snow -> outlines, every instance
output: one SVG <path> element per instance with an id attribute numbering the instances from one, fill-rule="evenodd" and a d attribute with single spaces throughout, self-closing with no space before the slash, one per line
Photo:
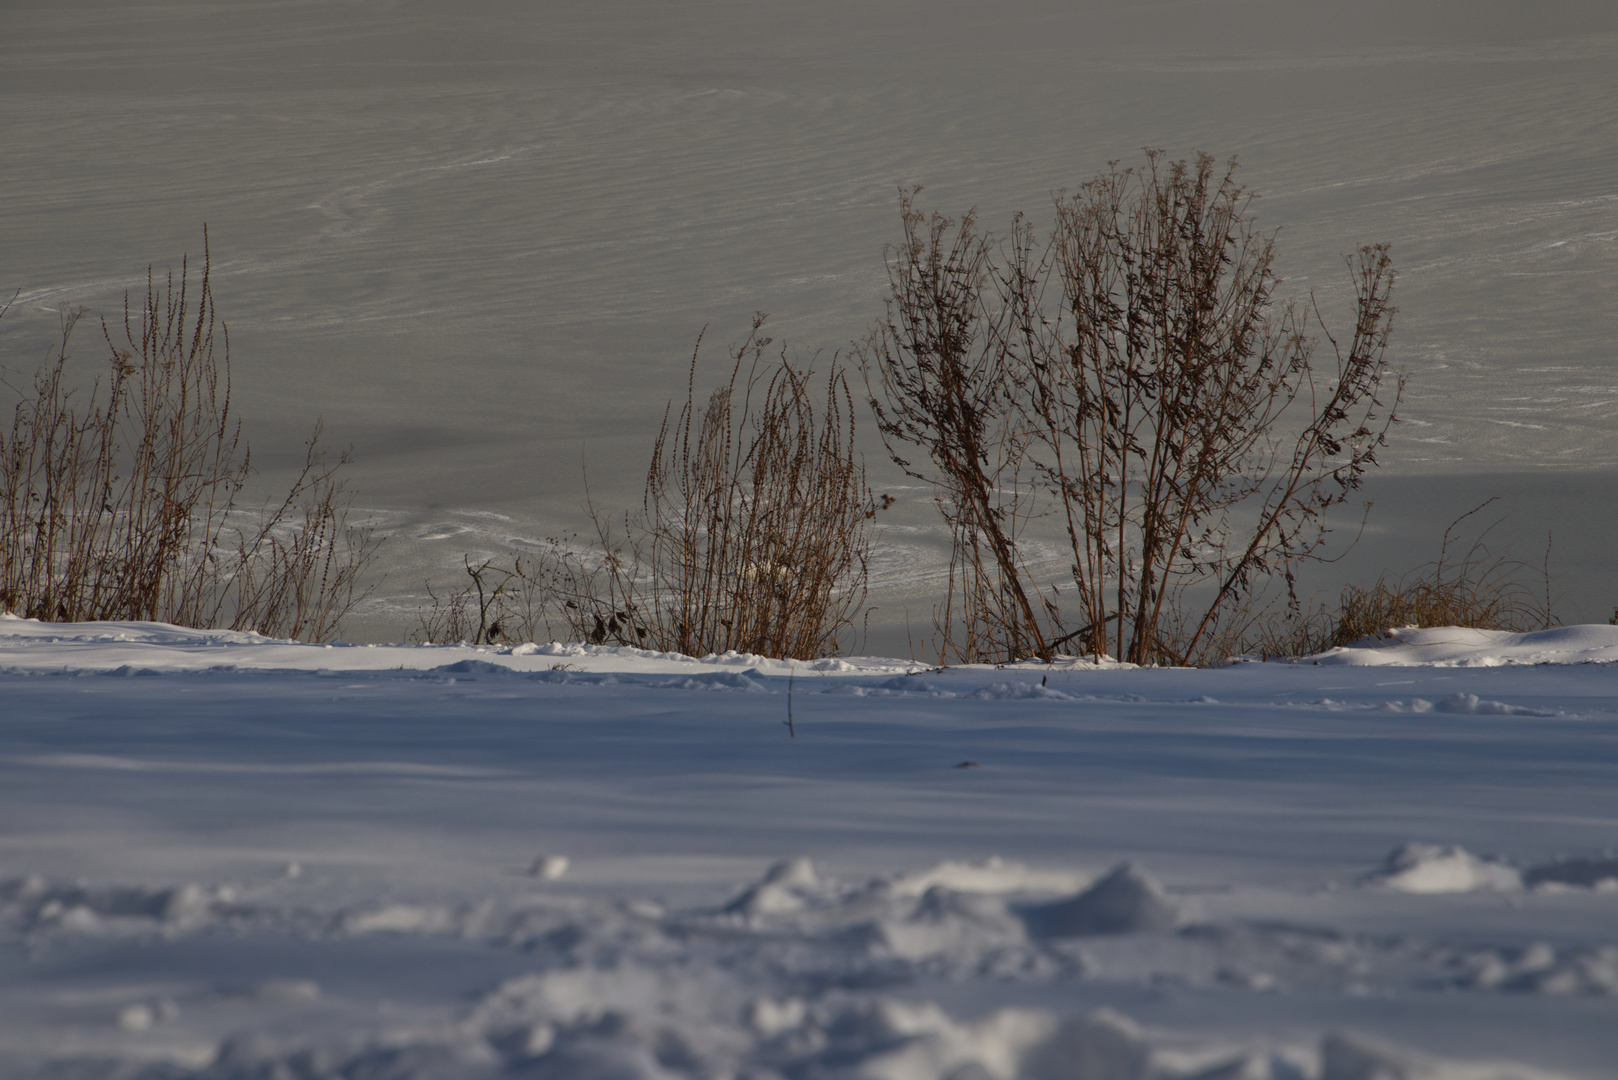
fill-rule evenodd
<path id="1" fill-rule="evenodd" d="M 1369 878 L 1390 888 L 1414 894 L 1459 893 L 1481 890 L 1510 891 L 1521 887 L 1522 877 L 1515 869 L 1496 860 L 1477 857 L 1459 847 L 1410 842 L 1390 853 L 1384 869 Z"/>
<path id="2" fill-rule="evenodd" d="M 1524 633 L 1453 627 L 1392 629 L 1385 634 L 1323 653 L 1312 661 L 1324 665 L 1496 666 L 1501 665 L 1609 662 L 1618 658 L 1618 627 L 1582 624 Z M 1469 704 L 1456 700 L 1450 707 L 1462 711 L 1476 711 L 1477 701 Z"/>
<path id="3" fill-rule="evenodd" d="M 0 620 L 0 1074 L 24 1078 L 300 1078 L 669 1077 L 1184 1080 L 1485 1080 L 1607 1077 L 1618 1054 L 1618 929 L 1616 628 L 1595 625 L 1526 635 L 1405 630 L 1306 662 L 1176 671 L 1080 661 L 939 670 L 875 656 L 801 662 L 547 644 L 507 648 L 296 645 L 247 634 L 138 623 L 57 625 Z"/>

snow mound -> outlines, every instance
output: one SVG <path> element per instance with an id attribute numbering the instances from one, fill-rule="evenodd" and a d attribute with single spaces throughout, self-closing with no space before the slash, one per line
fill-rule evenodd
<path id="1" fill-rule="evenodd" d="M 970 700 L 1024 700 L 1035 699 L 1069 701 L 1073 700 L 1071 695 L 1043 686 L 1030 683 L 1009 681 L 997 683 L 983 687 L 965 696 Z"/>
<path id="2" fill-rule="evenodd" d="M 930 697 L 956 697 L 955 692 L 944 689 L 935 683 L 911 676 L 900 676 L 873 686 L 854 683 L 845 683 L 824 692 L 831 694 L 843 694 L 862 697 L 883 697 L 912 695 Z"/>
<path id="3" fill-rule="evenodd" d="M 725 912 L 751 917 L 792 913 L 802 911 L 820 892 L 821 883 L 809 858 L 801 858 L 778 862 L 768 870 L 761 880 L 747 888 L 725 907 Z"/>
<path id="4" fill-rule="evenodd" d="M 1525 633 L 1453 627 L 1399 628 L 1330 650 L 1304 661 L 1322 665 L 1488 667 L 1514 665 L 1606 663 L 1618 661 L 1618 627 L 1607 625 L 1577 625 Z"/>
<path id="5" fill-rule="evenodd" d="M 119 622 L 52 623 L 6 615 L 0 622 L 0 658 L 14 671 L 94 671 L 131 675 L 175 671 L 231 670 L 388 672 L 402 670 L 449 677 L 515 672 L 633 673 L 645 676 L 696 675 L 721 671 L 785 677 L 790 674 L 823 678 L 894 676 L 918 670 L 912 661 L 875 657 L 845 657 L 808 661 L 786 660 L 733 651 L 701 657 L 630 647 L 553 642 L 512 645 L 425 644 L 350 645 L 339 642 L 321 645 L 269 638 L 251 632 L 194 629 L 161 623 L 133 621 Z"/>
<path id="6" fill-rule="evenodd" d="M 605 897 L 524 895 L 452 905 L 388 900 L 319 910 L 268 882 L 240 897 L 225 887 L 128 888 L 49 885 L 38 877 L 0 882 L 0 924 L 27 930 L 32 948 L 80 947 L 96 939 L 315 942 L 362 959 L 384 945 L 428 957 L 506 951 L 530 970 L 491 982 L 441 1011 L 373 1018 L 353 1012 L 327 981 L 257 971 L 230 988 L 161 995 L 145 983 L 104 1011 L 103 1023 L 131 1039 L 168 1036 L 196 1017 L 232 1017 L 212 1052 L 146 1074 L 118 1062 L 60 1060 L 58 1074 L 106 1080 L 261 1080 L 266 1077 L 386 1077 L 392 1080 L 498 1080 L 502 1078 L 849 1077 L 900 1080 L 1066 1080 L 1343 1080 L 1526 1080 L 1537 1075 L 1506 1065 L 1454 1065 L 1350 1036 L 1330 1035 L 1319 1049 L 1262 1041 L 1232 1058 L 1229 1041 L 1142 1028 L 1113 1011 L 1075 1015 L 1055 1006 L 986 1008 L 957 1000 L 958 1014 L 923 996 L 931 986 L 974 979 L 1056 988 L 1102 977 L 1135 985 L 1181 984 L 1220 994 L 1286 993 L 1288 987 L 1345 987 L 1377 969 L 1421 958 L 1418 983 L 1466 992 L 1566 998 L 1618 996 L 1618 947 L 1536 946 L 1459 953 L 1435 943 L 1386 942 L 1306 928 L 1200 922 L 1161 936 L 1185 922 L 1178 906 L 1139 868 L 1125 863 L 1077 895 L 1033 906 L 1008 903 L 1006 895 L 1071 883 L 1071 876 L 999 861 L 952 862 L 848 885 L 822 873 L 806 857 L 778 861 L 724 907 L 681 909 Z M 316 1024 L 316 1010 L 334 1010 L 342 1020 Z M 904 1001 L 884 991 L 904 986 Z"/>
<path id="7" fill-rule="evenodd" d="M 1553 713 L 1509 704 L 1493 700 L 1481 699 L 1475 694 L 1458 692 L 1437 703 L 1436 708 L 1438 712 L 1469 715 L 1497 715 L 1552 716 Z"/>
<path id="8" fill-rule="evenodd" d="M 1182 912 L 1156 881 L 1131 862 L 1120 865 L 1088 889 L 1074 897 L 1024 909 L 1023 916 L 1032 934 L 1038 937 L 1056 938 L 1160 932 L 1174 929 L 1183 920 Z"/>
<path id="9" fill-rule="evenodd" d="M 1447 1062 L 1355 1034 L 1333 1033 L 1322 1039 L 1320 1080 L 1553 1080 L 1553 1074 L 1510 1064 Z"/>
<path id="10" fill-rule="evenodd" d="M 988 894 L 1004 894 L 1024 892 L 1072 892 L 1083 888 L 1088 880 L 1084 876 L 1067 872 L 1038 870 L 994 856 L 980 863 L 944 861 L 924 871 L 901 875 L 892 881 L 891 888 L 897 895 L 919 896 L 938 886 L 957 892 Z"/>
<path id="11" fill-rule="evenodd" d="M 1458 846 L 1444 846 L 1410 841 L 1391 852 L 1382 867 L 1367 877 L 1366 881 L 1405 893 L 1429 895 L 1481 891 L 1512 891 L 1522 888 L 1522 877 L 1516 869 L 1498 860 L 1477 857 Z"/>
<path id="12" fill-rule="evenodd" d="M 1459 972 L 1451 985 L 1468 990 L 1497 990 L 1513 994 L 1549 997 L 1618 997 L 1618 947 L 1574 948 L 1557 949 L 1545 943 L 1536 943 L 1523 948 L 1500 950 L 1482 950 L 1460 959 Z"/>
<path id="13" fill-rule="evenodd" d="M 1421 715 L 1435 712 L 1455 715 L 1556 717 L 1555 712 L 1514 705 L 1496 700 L 1480 698 L 1477 694 L 1457 692 L 1436 702 L 1418 697 L 1405 700 L 1392 700 L 1374 707 L 1375 711 L 1387 713 Z"/>
<path id="14" fill-rule="evenodd" d="M 752 672 L 716 672 L 677 678 L 654 684 L 661 689 L 674 689 L 712 691 L 739 691 L 749 693 L 769 693 L 763 685 L 751 678 Z"/>
<path id="15" fill-rule="evenodd" d="M 512 668 L 487 661 L 469 658 L 430 669 L 426 674 L 459 676 L 472 675 L 486 675 L 507 676 L 513 674 Z"/>
<path id="16" fill-rule="evenodd" d="M 1068 1080 L 1072 1078 L 1093 1078 L 1097 1080 L 1143 1080 L 1149 1075 L 1150 1053 L 1140 1029 L 1126 1018 L 1110 1010 L 1104 1009 L 1088 1016 L 1069 1021 L 1028 1055 L 1019 1076 L 1028 1080 Z"/>
<path id="17" fill-rule="evenodd" d="M 56 932 L 87 936 L 117 936 L 130 933 L 142 934 L 191 928 L 211 921 L 219 913 L 229 909 L 236 899 L 235 889 L 228 885 L 206 887 L 191 883 L 159 888 L 131 886 L 94 888 L 82 885 L 50 886 L 37 876 L 0 882 L 0 914 L 31 932 Z"/>
<path id="18" fill-rule="evenodd" d="M 127 663 L 116 668 L 99 673 L 106 677 L 145 677 L 160 676 L 165 673 L 157 669 L 148 667 L 136 667 Z"/>

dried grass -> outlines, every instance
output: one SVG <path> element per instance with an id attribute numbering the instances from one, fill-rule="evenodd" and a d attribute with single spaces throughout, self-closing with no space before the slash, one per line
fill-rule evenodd
<path id="1" fill-rule="evenodd" d="M 1524 633 L 1555 625 L 1547 555 L 1540 567 L 1489 548 L 1486 537 L 1498 522 L 1482 530 L 1457 559 L 1457 529 L 1496 500 L 1491 499 L 1458 518 L 1445 531 L 1437 560 L 1400 577 L 1381 576 L 1369 586 L 1349 584 L 1342 589 L 1335 612 L 1325 608 L 1262 622 L 1238 652 L 1271 657 L 1309 656 L 1398 628 L 1452 626 Z"/>
<path id="2" fill-rule="evenodd" d="M 671 403 L 655 440 L 640 512 L 609 516 L 587 500 L 596 536 L 548 539 L 538 551 L 504 565 L 467 563 L 469 582 L 421 614 L 419 635 L 429 640 L 517 640 L 544 635 L 595 644 L 635 646 L 698 656 L 730 650 L 780 657 L 818 657 L 838 652 L 864 601 L 877 503 L 854 445 L 853 402 L 842 367 L 834 356 L 821 376 L 782 348 L 772 361 L 760 314 L 743 342 L 731 351 L 729 373 L 700 408 L 696 390 L 701 338 L 689 364 L 687 400 L 676 414 Z"/>
<path id="3" fill-rule="evenodd" d="M 205 240 L 201 280 L 193 294 L 186 264 L 159 283 L 149 271 L 145 301 L 133 312 L 126 297 L 121 345 L 103 320 L 102 331 L 110 351 L 106 373 L 77 389 L 68 346 L 83 312 L 64 314 L 59 348 L 26 387 L 5 383 L 15 398 L 9 430 L 0 430 L 0 607 L 24 616 L 52 621 L 159 620 L 188 626 L 251 629 L 274 636 L 324 641 L 336 635 L 341 619 L 359 599 L 356 582 L 377 547 L 368 531 L 348 527 L 349 500 L 338 474 L 348 455 L 328 461 L 317 426 L 307 443 L 304 466 L 281 502 L 255 510 L 238 502 L 252 473 L 249 450 L 231 413 L 228 332 L 216 316 Z"/>

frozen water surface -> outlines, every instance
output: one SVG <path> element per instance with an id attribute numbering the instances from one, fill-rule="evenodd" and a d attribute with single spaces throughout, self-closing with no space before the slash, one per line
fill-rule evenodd
<path id="1" fill-rule="evenodd" d="M 1142 146 L 1240 155 L 1265 223 L 1281 229 L 1282 275 L 1332 305 L 1346 294 L 1340 256 L 1362 242 L 1392 241 L 1401 271 L 1396 361 L 1411 373 L 1406 419 L 1384 460 L 1405 485 L 1386 488 L 1364 566 L 1403 569 L 1429 556 L 1444 523 L 1473 504 L 1450 506 L 1450 477 L 1471 473 L 1484 495 L 1504 493 L 1531 549 L 1551 523 L 1563 572 L 1595 619 L 1618 593 L 1605 553 L 1614 440 L 1618 259 L 1618 10 L 1604 0 L 1456 0 L 922 3 L 326 2 L 64 2 L 8 4 L 0 51 L 0 187 L 6 192 L 0 283 L 22 295 L 0 329 L 8 364 L 44 357 L 62 304 L 112 312 L 146 267 L 198 252 L 202 221 L 211 228 L 221 309 L 232 327 L 237 397 L 268 481 L 283 475 L 309 422 L 323 414 L 332 439 L 355 445 L 354 487 L 389 532 L 392 594 L 458 569 L 460 556 L 577 524 L 582 446 L 598 500 L 615 507 L 635 499 L 653 428 L 703 324 L 714 355 L 764 309 L 781 335 L 808 348 L 843 349 L 876 315 L 884 282 L 880 248 L 896 236 L 895 188 L 924 183 L 923 203 L 955 212 L 975 204 L 991 229 L 1020 207 L 1040 219 L 1052 189 L 1077 186 L 1111 159 L 1135 160 Z M 915 492 L 893 518 L 924 533 L 897 561 L 936 566 L 927 499 Z M 907 603 L 925 613 L 937 588 L 930 580 L 880 593 L 888 629 Z M 374 638 L 398 635 L 414 598 L 374 607 L 360 630 Z"/>

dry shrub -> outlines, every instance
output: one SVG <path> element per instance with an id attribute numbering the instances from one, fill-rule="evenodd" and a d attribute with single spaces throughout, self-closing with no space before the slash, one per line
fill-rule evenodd
<path id="1" fill-rule="evenodd" d="M 933 484 L 955 545 L 950 605 L 940 625 L 945 647 L 963 661 L 1050 657 L 1062 646 L 1139 663 L 1194 661 L 1217 649 L 1274 579 L 1290 584 L 1296 563 L 1316 556 L 1325 538 L 1323 513 L 1351 497 L 1392 423 L 1403 384 L 1385 362 L 1394 274 L 1385 245 L 1363 248 L 1349 261 L 1356 297 L 1353 334 L 1341 344 L 1327 332 L 1313 303 L 1277 304 L 1273 237 L 1260 232 L 1249 213 L 1252 195 L 1205 154 L 1188 164 L 1149 150 L 1141 168 L 1110 167 L 1073 195 L 1058 195 L 1053 233 L 1042 241 L 1020 215 L 1004 244 L 977 230 L 971 214 L 957 221 L 915 210 L 912 192 L 900 197 L 905 241 L 889 254 L 890 293 L 887 316 L 861 350 L 877 420 L 892 458 L 909 474 Z M 1070 543 L 1070 582 L 1038 581 L 1017 553 L 1026 522 L 1044 515 L 1062 522 Z M 1329 344 L 1334 363 L 1320 364 L 1313 324 Z"/>
<path id="2" fill-rule="evenodd" d="M 251 629 L 274 636 L 329 640 L 357 599 L 356 582 L 376 548 L 368 532 L 347 526 L 349 502 L 338 474 L 347 454 L 331 463 L 319 445 L 319 425 L 307 443 L 304 466 L 282 502 L 256 510 L 238 504 L 251 472 L 250 455 L 231 412 L 228 332 L 216 317 L 205 239 L 203 269 L 193 297 L 186 263 L 160 285 L 149 272 L 145 302 L 133 312 L 126 297 L 121 346 L 105 321 L 101 330 L 110 350 L 107 371 L 86 388 L 73 386 L 68 345 L 83 312 L 65 314 L 57 353 L 24 388 L 6 384 L 16 397 L 9 431 L 0 430 L 0 608 L 49 621 L 160 620 L 188 626 Z"/>
<path id="3" fill-rule="evenodd" d="M 650 580 L 636 554 L 627 554 L 602 515 L 597 515 L 598 539 L 591 545 L 576 537 L 543 539 L 537 552 L 514 555 L 508 564 L 492 557 L 474 565 L 469 556 L 462 559 L 467 577 L 458 587 L 440 592 L 427 582 L 429 605 L 419 608 L 412 638 L 429 643 L 493 644 L 555 638 L 592 644 L 651 646 L 657 644 L 644 620 L 633 619 L 630 613 L 641 601 L 642 588 L 636 583 Z"/>
<path id="4" fill-rule="evenodd" d="M 413 637 L 428 643 L 448 643 L 467 642 L 477 646 L 502 640 L 511 621 L 507 615 L 506 591 L 513 582 L 521 580 L 521 562 L 515 571 L 497 567 L 493 558 L 474 566 L 468 556 L 462 558 L 469 581 L 457 589 L 449 590 L 441 597 L 428 582 L 427 589 L 431 605 L 418 610 L 418 625 Z"/>
<path id="5" fill-rule="evenodd" d="M 730 650 L 782 657 L 814 657 L 835 653 L 864 602 L 876 505 L 854 444 L 853 402 L 844 373 L 834 356 L 821 377 L 781 348 L 776 360 L 765 360 L 773 341 L 762 333 L 765 317 L 758 315 L 746 339 L 731 351 L 729 376 L 699 405 L 696 389 L 700 337 L 689 368 L 687 399 L 677 414 L 670 405 L 655 441 L 640 513 L 612 516 L 590 508 L 597 535 L 590 541 L 552 539 L 506 566 L 466 563 L 470 582 L 422 614 L 421 634 L 429 640 L 517 640 L 551 634 L 593 644 L 628 645 L 700 656 Z"/>
<path id="6" fill-rule="evenodd" d="M 876 420 L 891 458 L 909 475 L 930 484 L 952 542 L 947 596 L 936 612 L 941 661 L 947 649 L 964 662 L 1052 655 L 1061 620 L 1051 591 L 1041 592 L 1020 558 L 1017 540 L 1036 510 L 1025 429 L 1009 388 L 1010 373 L 1017 363 L 1016 312 L 1005 293 L 1017 283 L 999 281 L 993 238 L 977 232 L 971 212 L 957 222 L 913 208 L 914 191 L 900 193 L 904 243 L 889 252 L 890 294 L 886 318 L 859 351 Z M 915 461 L 906 446 L 921 450 L 927 462 Z"/>
<path id="7" fill-rule="evenodd" d="M 517 557 L 514 564 L 514 585 L 506 606 L 506 626 L 543 627 L 548 635 L 589 644 L 671 649 L 669 631 L 650 596 L 655 578 L 647 564 L 645 547 L 618 536 L 607 517 L 590 509 L 598 533 L 593 544 L 576 537 L 547 539 L 539 553 Z M 634 524 L 625 514 L 626 529 Z"/>

